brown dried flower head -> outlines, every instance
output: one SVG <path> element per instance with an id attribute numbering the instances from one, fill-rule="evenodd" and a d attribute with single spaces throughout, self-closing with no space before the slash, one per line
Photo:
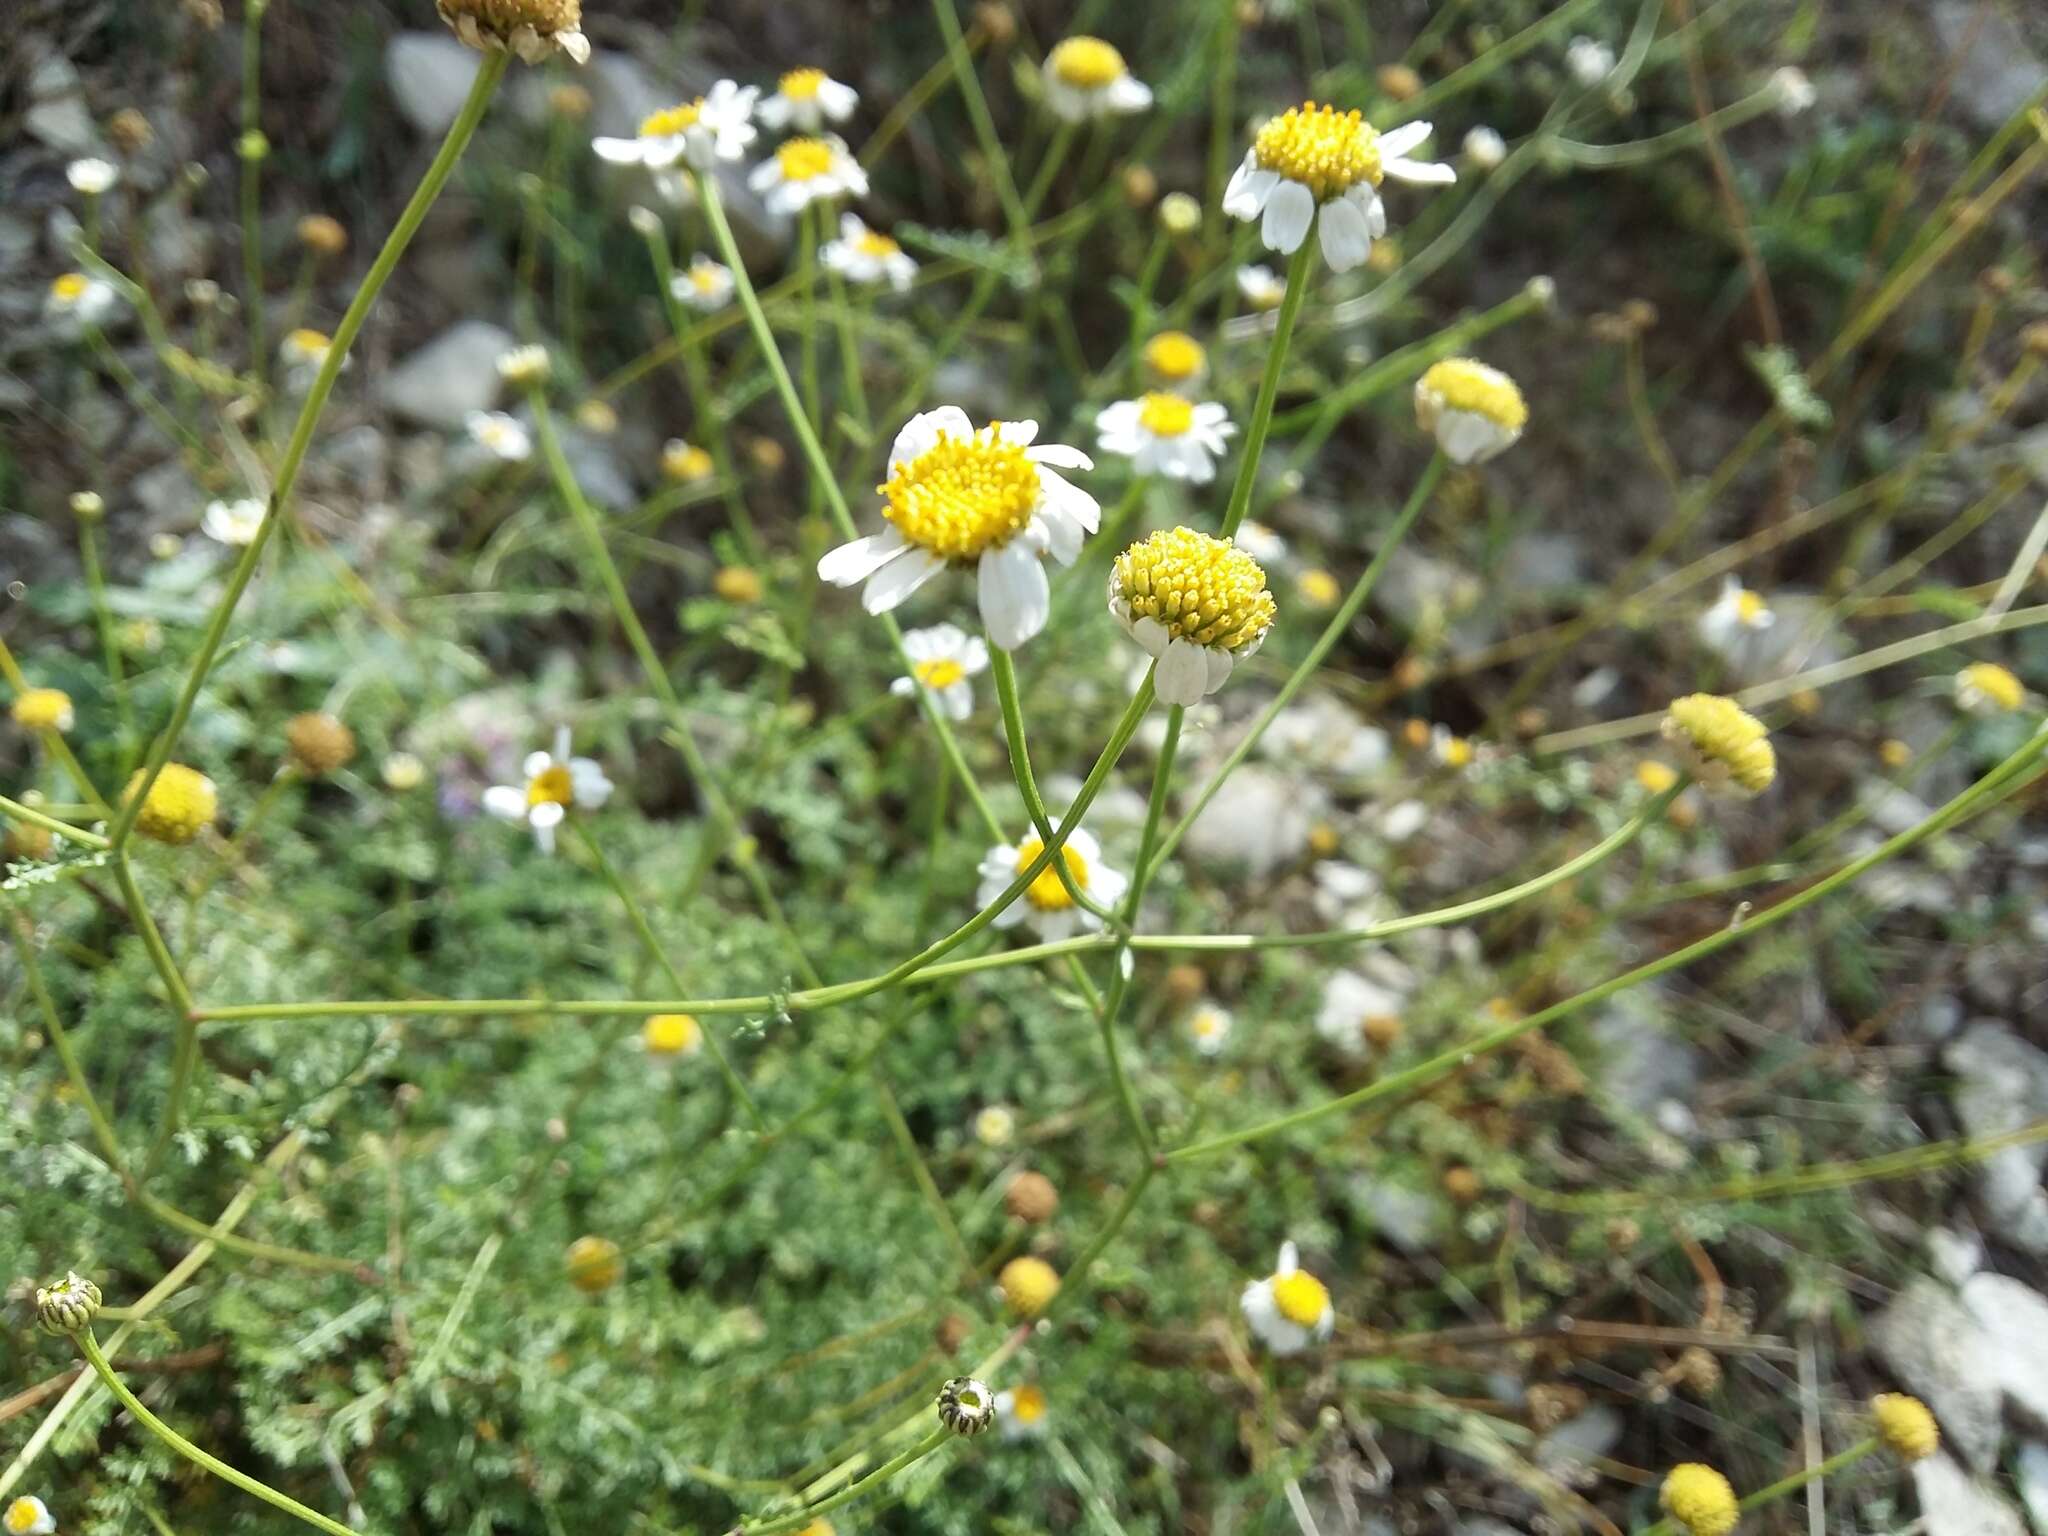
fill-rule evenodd
<path id="1" fill-rule="evenodd" d="M 319 778 L 332 773 L 352 760 L 357 750 L 356 738 L 348 726 L 334 716 L 321 712 L 308 712 L 293 717 L 286 725 L 287 750 L 292 763 L 308 777 Z"/>
<path id="2" fill-rule="evenodd" d="M 1046 1222 L 1056 1213 L 1059 1201 L 1057 1190 L 1050 1180 L 1036 1171 L 1026 1170 L 1016 1175 L 1005 1190 L 1004 1203 L 1009 1214 L 1019 1220 L 1034 1224 Z"/>
<path id="3" fill-rule="evenodd" d="M 466 45 L 481 51 L 508 50 L 529 64 L 543 63 L 557 49 L 581 65 L 589 60 L 590 46 L 581 29 L 581 0 L 435 0 L 441 18 Z"/>

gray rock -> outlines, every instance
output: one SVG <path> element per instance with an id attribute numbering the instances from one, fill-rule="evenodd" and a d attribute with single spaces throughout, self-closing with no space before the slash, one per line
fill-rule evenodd
<path id="1" fill-rule="evenodd" d="M 1653 1115 L 1666 1100 L 1688 1101 L 1693 1097 L 1699 1078 L 1698 1052 L 1671 1032 L 1656 989 L 1625 993 L 1592 1025 L 1591 1033 L 1601 1048 L 1600 1081 L 1606 1091 L 1639 1115 Z"/>
<path id="2" fill-rule="evenodd" d="M 1973 1469 L 1988 1473 L 1994 1465 L 2001 1435 L 1999 1370 L 1994 1343 L 1959 1300 L 1936 1281 L 1922 1276 L 1903 1289 L 1872 1325 L 1871 1334 L 1878 1351 L 1908 1390 L 1920 1397 L 1937 1416 L 1946 1439 Z"/>
<path id="3" fill-rule="evenodd" d="M 129 487 L 134 500 L 142 507 L 147 519 L 143 533 L 185 530 L 195 526 L 207 498 L 179 461 L 173 458 L 165 460 L 134 476 Z"/>
<path id="4" fill-rule="evenodd" d="M 1944 1452 L 1913 1463 L 1914 1481 L 1927 1536 L 2027 1536 L 2017 1514 L 1993 1488 L 1971 1476 Z"/>
<path id="5" fill-rule="evenodd" d="M 1955 1231 L 1937 1227 L 1926 1234 L 1926 1241 L 1929 1257 L 1937 1275 L 1951 1285 L 1959 1288 L 1981 1265 L 1985 1253 L 1981 1236 L 1974 1231 Z"/>
<path id="6" fill-rule="evenodd" d="M 143 221 L 152 275 L 165 282 L 186 280 L 204 275 L 212 267 L 216 235 L 210 225 L 191 216 L 178 198 L 165 198 L 151 206 Z"/>
<path id="7" fill-rule="evenodd" d="M 1251 765 L 1234 772 L 1190 828 L 1185 842 L 1190 858 L 1213 871 L 1239 873 L 1256 879 L 1300 858 L 1306 850 L 1310 831 L 1322 808 L 1323 799 L 1291 777 Z"/>
<path id="8" fill-rule="evenodd" d="M 34 67 L 29 77 L 27 93 L 31 105 L 23 117 L 23 128 L 29 136 L 67 155 L 80 156 L 92 153 L 100 147 L 99 134 L 84 97 L 80 76 L 68 59 L 54 52 L 46 54 Z"/>
<path id="9" fill-rule="evenodd" d="M 1996 130 L 2048 82 L 2048 63 L 2030 48 L 2017 25 L 2000 8 L 1979 6 L 1974 0 L 1943 0 L 1932 11 L 1933 28 L 1942 48 L 1951 54 L 1968 43 L 1954 67 L 1955 103 L 1980 131 Z"/>
<path id="10" fill-rule="evenodd" d="M 1548 1433 L 1536 1447 L 1533 1459 L 1538 1466 L 1554 1474 L 1566 1477 L 1576 1469 L 1589 1468 L 1593 1461 L 1610 1453 L 1620 1442 L 1624 1426 L 1620 1413 L 1609 1405 L 1597 1404 L 1560 1424 Z"/>
<path id="11" fill-rule="evenodd" d="M 1517 592 L 1557 591 L 1577 587 L 1585 581 L 1584 549 L 1579 538 L 1569 534 L 1536 532 L 1523 535 L 1512 542 L 1503 553 L 1498 580 Z"/>
<path id="12" fill-rule="evenodd" d="M 2017 1279 L 1986 1272 L 1971 1276 L 1961 1289 L 1963 1304 L 1993 1343 L 1998 1382 L 2009 1398 L 2039 1423 L 2048 1424 L 2048 1300 Z"/>
<path id="13" fill-rule="evenodd" d="M 2018 1037 L 2000 1021 L 1975 1020 L 1944 1050 L 1944 1062 L 1958 1079 L 1951 1093 L 1956 1111 L 1967 1135 L 1976 1140 L 2004 1135 L 2048 1117 L 2048 1054 Z M 2032 1253 L 2048 1252 L 2048 1194 L 2040 1188 L 2044 1164 L 2048 1164 L 2048 1144 L 2001 1149 L 1983 1162 L 1977 1174 L 1979 1193 L 2002 1238 Z"/>
<path id="14" fill-rule="evenodd" d="M 2016 1482 L 2030 1521 L 2037 1536 L 2048 1536 L 2048 1444 L 2031 1440 L 2020 1448 L 2015 1464 Z"/>
<path id="15" fill-rule="evenodd" d="M 1412 1254 L 1428 1252 L 1434 1248 L 1440 1234 L 1442 1210 L 1429 1195 L 1367 1175 L 1358 1180 L 1357 1201 L 1373 1222 L 1380 1236 L 1404 1252 Z"/>
<path id="16" fill-rule="evenodd" d="M 10 275 L 26 266 L 33 260 L 37 237 L 34 221 L 22 215 L 10 212 L 0 211 L 0 275 Z"/>
<path id="17" fill-rule="evenodd" d="M 515 343 L 511 334 L 488 322 L 469 320 L 457 323 L 403 359 L 381 383 L 377 392 L 383 405 L 414 424 L 452 431 L 462 427 L 470 411 L 489 409 L 497 399 L 501 385 L 496 366 L 498 358 Z"/>
<path id="18" fill-rule="evenodd" d="M 389 446 L 382 432 L 372 425 L 362 424 L 337 433 L 325 442 L 320 453 L 321 462 L 340 475 L 358 492 L 367 494 L 373 491 L 385 477 L 389 461 Z"/>
<path id="19" fill-rule="evenodd" d="M 638 499 L 629 479 L 620 465 L 612 441 L 573 429 L 562 432 L 563 452 L 583 493 L 593 505 L 609 511 L 622 511 L 635 505 Z"/>
<path id="20" fill-rule="evenodd" d="M 481 56 L 446 33 L 411 32 L 394 36 L 385 49 L 385 75 L 399 113 L 423 136 L 437 136 L 445 132 L 458 115 L 481 63 Z"/>

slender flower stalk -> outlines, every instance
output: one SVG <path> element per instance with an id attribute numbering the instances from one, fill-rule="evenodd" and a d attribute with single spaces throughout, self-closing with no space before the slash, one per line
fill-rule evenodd
<path id="1" fill-rule="evenodd" d="M 1289 260 L 1285 291 L 1277 315 L 1256 401 L 1244 441 L 1243 454 L 1218 535 L 1231 538 L 1248 513 L 1259 463 L 1270 427 L 1291 338 L 1304 297 L 1315 250 L 1314 242 L 1305 239 Z"/>

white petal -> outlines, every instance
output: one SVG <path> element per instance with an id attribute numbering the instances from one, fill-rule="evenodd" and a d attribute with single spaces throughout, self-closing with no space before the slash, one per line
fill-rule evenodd
<path id="1" fill-rule="evenodd" d="M 1145 652 L 1156 660 L 1163 654 L 1172 638 L 1169 631 L 1155 619 L 1148 617 L 1139 618 L 1131 627 L 1132 636 Z"/>
<path id="2" fill-rule="evenodd" d="M 600 158 L 612 163 L 625 164 L 644 163 L 645 147 L 641 140 L 613 138 L 600 136 L 592 139 L 592 149 Z"/>
<path id="3" fill-rule="evenodd" d="M 1222 203 L 1224 211 L 1234 217 L 1245 220 L 1258 218 L 1279 179 L 1277 173 L 1258 167 L 1253 151 L 1247 150 L 1246 156 L 1227 184 Z"/>
<path id="4" fill-rule="evenodd" d="M 1367 216 L 1355 201 L 1348 198 L 1337 198 L 1324 205 L 1319 226 L 1320 245 L 1326 263 L 1333 272 L 1342 273 L 1357 267 L 1367 259 L 1372 243 Z"/>
<path id="5" fill-rule="evenodd" d="M 554 760 L 553 755 L 546 751 L 537 751 L 527 755 L 522 764 L 522 773 L 529 780 L 541 774 L 553 766 Z"/>
<path id="6" fill-rule="evenodd" d="M 527 803 L 525 790 L 516 786 L 498 785 L 487 788 L 482 797 L 481 806 L 488 814 L 511 821 L 523 821 L 527 819 Z"/>
<path id="7" fill-rule="evenodd" d="M 1456 182 L 1456 170 L 1451 164 L 1396 158 L 1383 162 L 1383 171 L 1386 176 L 1408 183 L 1444 185 Z"/>
<path id="8" fill-rule="evenodd" d="M 972 713 L 973 703 L 973 690 L 970 684 L 963 681 L 949 685 L 938 692 L 938 701 L 944 714 L 956 722 L 967 720 Z"/>
<path id="9" fill-rule="evenodd" d="M 1106 906 L 1114 905 L 1128 890 L 1128 880 L 1125 875 L 1104 865 L 1098 864 L 1092 866 L 1088 892 L 1094 899 Z"/>
<path id="10" fill-rule="evenodd" d="M 979 636 L 964 636 L 956 657 L 969 676 L 985 671 L 989 664 L 989 652 L 986 642 Z"/>
<path id="11" fill-rule="evenodd" d="M 866 612 L 878 615 L 893 610 L 945 567 L 945 562 L 924 550 L 912 549 L 896 560 L 887 564 L 870 578 L 863 590 L 862 604 Z"/>
<path id="12" fill-rule="evenodd" d="M 756 109 L 755 115 L 759 122 L 768 127 L 779 131 L 789 124 L 793 105 L 778 93 L 764 98 Z"/>
<path id="13" fill-rule="evenodd" d="M 919 686 L 911 676 L 899 676 L 890 683 L 890 692 L 896 696 L 908 697 L 913 696 Z"/>
<path id="14" fill-rule="evenodd" d="M 1133 113 L 1144 110 L 1151 105 L 1153 98 L 1151 88 L 1127 73 L 1111 83 L 1105 92 L 1104 101 L 1109 110 L 1120 113 Z"/>
<path id="15" fill-rule="evenodd" d="M 835 122 L 842 121 L 849 117 L 857 107 L 858 94 L 851 86 L 829 79 L 819 87 L 818 99 L 828 117 Z"/>
<path id="16" fill-rule="evenodd" d="M 942 435 L 954 438 L 971 436 L 974 430 L 971 421 L 960 407 L 947 405 L 915 416 L 899 431 L 890 451 L 889 464 L 893 466 L 914 460 L 937 443 Z"/>
<path id="17" fill-rule="evenodd" d="M 1161 702 L 1171 705 L 1191 706 L 1200 702 L 1207 692 L 1207 662 L 1203 647 L 1181 639 L 1173 639 L 1160 658 L 1155 677 L 1155 691 Z"/>
<path id="18" fill-rule="evenodd" d="M 598 763 L 589 758 L 577 757 L 570 760 L 572 792 L 575 802 L 579 807 L 594 809 L 604 806 L 613 792 L 614 786 Z"/>
<path id="19" fill-rule="evenodd" d="M 1066 469 L 1093 470 L 1093 462 L 1086 453 L 1075 447 L 1057 444 L 1045 444 L 1030 449 L 1028 455 L 1035 463 Z M 1135 402 L 1123 402 L 1132 405 L 1135 416 Z"/>
<path id="20" fill-rule="evenodd" d="M 1063 566 L 1071 565 L 1080 553 L 1085 536 L 1084 531 L 1072 518 L 1054 506 L 1046 505 L 1041 508 L 1034 521 L 1035 526 L 1042 533 L 1047 551 Z"/>
<path id="21" fill-rule="evenodd" d="M 818 563 L 817 574 L 822 581 L 841 587 L 857 585 L 910 547 L 893 527 L 883 533 L 854 540 L 827 553 Z"/>
<path id="22" fill-rule="evenodd" d="M 527 814 L 527 819 L 537 833 L 549 832 L 563 821 L 565 814 L 563 806 L 551 801 L 545 801 L 531 807 Z"/>
<path id="23" fill-rule="evenodd" d="M 765 192 L 769 189 L 778 186 L 782 181 L 782 175 L 778 161 L 770 159 L 757 165 L 749 174 L 747 180 L 749 187 L 758 192 Z"/>
<path id="24" fill-rule="evenodd" d="M 982 555 L 978 569 L 978 595 L 980 611 L 991 642 L 1005 651 L 1015 650 L 1041 630 L 1049 617 L 1050 599 L 1049 584 L 1041 562 L 1023 539 L 1014 539 L 1002 548 Z"/>
<path id="25" fill-rule="evenodd" d="M 1036 438 L 1039 426 L 1035 420 L 1023 419 L 1001 422 L 999 429 L 1001 440 L 1022 447 L 1029 448 Z"/>
<path id="26" fill-rule="evenodd" d="M 1402 157 L 1425 141 L 1433 131 L 1433 125 L 1426 121 L 1415 121 L 1390 129 L 1379 137 L 1379 148 L 1383 165 L 1390 160 Z"/>
<path id="27" fill-rule="evenodd" d="M 1206 649 L 1208 673 L 1205 685 L 1205 694 L 1213 694 L 1227 681 L 1234 667 L 1235 658 L 1233 653 L 1220 647 Z"/>
<path id="28" fill-rule="evenodd" d="M 1300 247 L 1315 216 L 1316 202 L 1308 187 L 1283 178 L 1266 204 L 1261 227 L 1261 237 L 1267 248 L 1289 255 Z"/>
<path id="29" fill-rule="evenodd" d="M 1098 411 L 1095 423 L 1099 433 L 1128 433 L 1138 421 L 1141 409 L 1140 402 L 1133 400 L 1118 400 Z"/>
<path id="30" fill-rule="evenodd" d="M 1068 482 L 1064 477 L 1049 470 L 1041 470 L 1041 509 L 1047 506 L 1056 507 L 1088 533 L 1095 533 L 1100 525 L 1100 505 L 1093 496 Z"/>

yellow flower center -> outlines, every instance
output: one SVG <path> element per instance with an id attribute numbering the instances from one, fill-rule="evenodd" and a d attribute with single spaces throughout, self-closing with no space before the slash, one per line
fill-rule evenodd
<path id="1" fill-rule="evenodd" d="M 1026 900 L 1036 908 L 1046 911 L 1063 911 L 1074 907 L 1074 902 L 1053 865 L 1049 862 L 1026 890 Z M 1086 860 L 1071 847 L 1063 846 L 1060 851 L 1074 885 L 1085 893 L 1089 886 L 1089 872 Z M 1044 841 L 1034 836 L 1021 843 L 1017 850 L 1015 867 L 1019 875 L 1028 869 L 1044 851 Z"/>
<path id="2" fill-rule="evenodd" d="M 1459 410 L 1481 415 L 1505 428 L 1518 431 L 1527 421 L 1527 406 L 1517 386 L 1506 374 L 1470 359 L 1449 358 L 1435 364 L 1424 373 L 1420 390 L 1436 397 L 1442 409 Z"/>
<path id="3" fill-rule="evenodd" d="M 324 333 L 308 328 L 299 328 L 290 332 L 285 341 L 285 348 L 295 355 L 311 359 L 322 358 L 331 346 L 330 338 Z"/>
<path id="4" fill-rule="evenodd" d="M 600 1293 L 616 1285 L 623 1275 L 623 1259 L 618 1245 L 610 1239 L 587 1234 L 571 1243 L 565 1254 L 565 1265 L 571 1284 L 588 1295 Z"/>
<path id="5" fill-rule="evenodd" d="M 60 275 L 52 282 L 50 291 L 54 300 L 67 305 L 74 304 L 84 296 L 88 286 L 88 279 L 81 273 L 71 272 Z"/>
<path id="6" fill-rule="evenodd" d="M 694 445 L 683 445 L 664 452 L 662 463 L 664 473 L 676 480 L 687 482 L 707 478 L 714 470 L 714 462 L 708 450 Z"/>
<path id="7" fill-rule="evenodd" d="M 1066 85 L 1085 90 L 1101 90 L 1128 73 L 1123 55 L 1112 45 L 1094 36 L 1078 35 L 1066 39 L 1055 46 L 1047 58 L 1047 68 L 1052 75 Z"/>
<path id="8" fill-rule="evenodd" d="M 1317 1325 L 1329 1307 L 1329 1294 L 1321 1281 L 1305 1271 L 1297 1270 L 1272 1278 L 1272 1294 L 1277 1309 L 1284 1318 L 1300 1327 L 1311 1328 Z"/>
<path id="9" fill-rule="evenodd" d="M 1174 638 L 1233 652 L 1260 639 L 1275 620 L 1276 606 L 1261 568 L 1252 557 L 1229 542 L 1183 527 L 1154 533 L 1120 554 L 1112 569 L 1113 588 L 1134 618 L 1152 618 Z"/>
<path id="10" fill-rule="evenodd" d="M 663 138 L 677 136 L 698 125 L 704 103 L 701 97 L 693 101 L 654 112 L 645 118 L 640 127 L 639 136 L 645 138 Z"/>
<path id="11" fill-rule="evenodd" d="M 717 571 L 713 579 L 713 591 L 724 600 L 740 603 L 752 603 L 760 601 L 766 589 L 758 572 L 747 566 L 726 566 Z"/>
<path id="12" fill-rule="evenodd" d="M 1677 781 L 1677 773 L 1666 764 L 1655 759 L 1644 759 L 1638 763 L 1635 771 L 1638 783 L 1646 791 L 1652 794 L 1660 794 L 1671 788 Z"/>
<path id="13" fill-rule="evenodd" d="M 1748 589 L 1739 589 L 1735 598 L 1735 609 L 1738 621 L 1746 627 L 1755 627 L 1769 616 L 1769 609 L 1761 595 Z"/>
<path id="14" fill-rule="evenodd" d="M 950 658 L 940 658 L 916 663 L 913 669 L 916 680 L 928 688 L 939 690 L 949 687 L 963 680 L 966 674 L 963 665 L 957 660 Z"/>
<path id="15" fill-rule="evenodd" d="M 1003 546 L 1029 524 L 1040 497 L 1040 472 L 1022 447 L 1003 439 L 995 423 L 963 438 L 942 434 L 937 443 L 911 461 L 893 467 L 890 479 L 876 489 L 887 501 L 884 514 L 908 542 L 950 561 L 972 561 L 989 549 Z"/>
<path id="16" fill-rule="evenodd" d="M 1224 1024 L 1223 1016 L 1217 1011 L 1212 1009 L 1205 1009 L 1197 1012 L 1190 1021 L 1190 1031 L 1197 1039 L 1204 1040 L 1212 1039 L 1222 1032 Z"/>
<path id="17" fill-rule="evenodd" d="M 861 254 L 872 257 L 885 258 L 897 254 L 901 248 L 899 243 L 890 236 L 869 229 L 863 231 L 856 241 L 855 248 Z"/>
<path id="18" fill-rule="evenodd" d="M 1775 780 L 1775 753 L 1764 725 L 1729 698 L 1696 693 L 1673 701 L 1664 720 L 1664 735 L 1690 746 L 1708 770 L 1721 770 L 1747 793 L 1758 794 Z"/>
<path id="19" fill-rule="evenodd" d="M 1300 594 L 1312 607 L 1323 609 L 1334 607 L 1342 595 L 1342 589 L 1336 577 L 1328 571 L 1320 568 L 1312 568 L 1301 573 L 1297 583 Z"/>
<path id="20" fill-rule="evenodd" d="M 1963 673 L 1965 687 L 1973 690 L 2005 712 L 2018 711 L 2024 702 L 2024 687 L 2013 673 L 1997 664 L 1980 662 L 1968 666 Z"/>
<path id="21" fill-rule="evenodd" d="M 675 1056 L 696 1051 L 701 1041 L 700 1025 L 693 1016 L 685 1014 L 662 1014 L 648 1017 L 643 1028 L 643 1042 L 648 1052 L 660 1056 Z"/>
<path id="22" fill-rule="evenodd" d="M 24 1497 L 15 1499 L 8 1507 L 4 1517 L 5 1530 L 13 1536 L 23 1536 L 39 1522 L 42 1512 L 33 1500 Z"/>
<path id="23" fill-rule="evenodd" d="M 1191 379 L 1201 372 L 1206 363 L 1206 354 L 1200 343 L 1183 331 L 1161 332 L 1146 343 L 1142 357 L 1148 368 L 1163 379 L 1176 382 Z"/>
<path id="24" fill-rule="evenodd" d="M 687 275 L 694 290 L 701 295 L 710 295 L 722 290 L 725 275 L 719 268 L 707 263 L 692 264 Z"/>
<path id="25" fill-rule="evenodd" d="M 1468 739 L 1451 735 L 1442 741 L 1440 752 L 1442 762 L 1448 767 L 1461 768 L 1469 765 L 1473 761 L 1474 751 Z"/>
<path id="26" fill-rule="evenodd" d="M 782 74 L 778 83 L 779 94 L 790 101 L 810 101 L 816 99 L 828 77 L 823 70 L 815 68 L 802 68 Z"/>
<path id="27" fill-rule="evenodd" d="M 17 695 L 11 710 L 13 720 L 25 730 L 67 729 L 74 715 L 72 699 L 61 690 L 49 688 L 30 688 Z"/>
<path id="28" fill-rule="evenodd" d="M 1011 1395 L 1011 1416 L 1021 1424 L 1033 1424 L 1042 1419 L 1047 1411 L 1047 1401 L 1043 1390 L 1035 1384 L 1025 1384 L 1014 1389 Z"/>
<path id="29" fill-rule="evenodd" d="M 1318 106 L 1311 101 L 1269 120 L 1258 132 L 1252 149 L 1259 166 L 1308 187 L 1318 202 L 1340 195 L 1361 182 L 1377 187 L 1383 176 L 1378 134 L 1356 109 L 1341 113 L 1329 105 Z"/>
<path id="30" fill-rule="evenodd" d="M 1160 392 L 1147 392 L 1140 401 L 1139 423 L 1148 432 L 1157 437 L 1177 437 L 1185 434 L 1193 424 L 1194 410 L 1193 403 L 1178 395 Z"/>
<path id="31" fill-rule="evenodd" d="M 822 140 L 811 138 L 798 138 L 786 142 L 776 150 L 776 162 L 785 181 L 807 181 L 827 176 L 832 169 L 834 157 L 832 147 Z"/>
<path id="32" fill-rule="evenodd" d="M 187 844 L 215 820 L 218 808 L 217 789 L 209 778 L 196 770 L 176 762 L 166 763 L 144 798 L 134 825 L 146 836 L 171 844 Z M 133 797 L 147 770 L 137 770 L 124 790 L 123 801 Z"/>
<path id="33" fill-rule="evenodd" d="M 530 808 L 545 803 L 567 806 L 573 805 L 573 780 L 567 765 L 552 763 L 531 779 L 527 793 L 527 803 Z"/>

